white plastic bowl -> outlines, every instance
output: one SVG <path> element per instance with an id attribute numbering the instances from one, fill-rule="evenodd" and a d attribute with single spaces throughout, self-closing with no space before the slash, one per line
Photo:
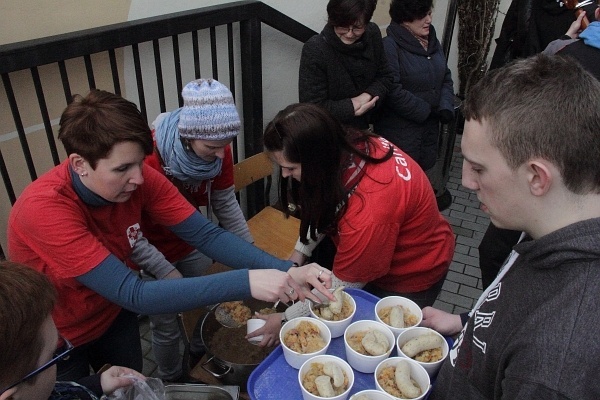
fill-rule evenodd
<path id="1" fill-rule="evenodd" d="M 381 391 L 391 396 L 392 399 L 402 399 L 402 398 L 394 396 L 384 390 L 379 383 L 377 377 L 380 374 L 381 370 L 389 366 L 394 366 L 401 360 L 409 361 L 411 368 L 411 377 L 420 387 L 422 394 L 411 400 L 421 400 L 426 397 L 430 388 L 430 377 L 425 369 L 420 364 L 413 360 L 405 357 L 391 357 L 381 362 L 377 367 L 374 375 L 375 383 L 377 390 Z"/>
<path id="2" fill-rule="evenodd" d="M 398 296 L 389 296 L 383 298 L 376 303 L 375 308 L 375 312 L 376 320 L 384 324 L 390 328 L 396 338 L 405 330 L 409 328 L 401 328 L 393 327 L 387 324 L 380 319 L 378 312 L 382 309 L 388 307 L 392 307 L 398 305 L 400 305 L 407 309 L 413 314 L 417 317 L 417 323 L 413 326 L 419 326 L 422 320 L 422 310 L 416 303 L 409 299 L 404 297 Z"/>
<path id="3" fill-rule="evenodd" d="M 353 323 L 347 328 L 344 334 L 344 341 L 346 352 L 346 358 L 351 366 L 357 371 L 365 373 L 373 373 L 378 364 L 383 360 L 389 357 L 395 345 L 395 339 L 391 330 L 384 324 L 376 321 L 368 320 L 361 320 Z M 376 329 L 385 335 L 388 340 L 389 347 L 387 352 L 381 355 L 377 356 L 366 355 L 359 353 L 350 347 L 347 338 L 357 332 L 370 330 L 372 329 Z"/>
<path id="4" fill-rule="evenodd" d="M 286 322 L 281 328 L 279 337 L 286 362 L 291 366 L 297 370 L 303 363 L 310 358 L 318 355 L 325 354 L 331 342 L 331 333 L 328 328 L 324 323 L 317 319 L 309 317 L 299 317 Z M 285 345 L 284 340 L 285 335 L 290 329 L 295 328 L 301 321 L 307 321 L 315 325 L 319 328 L 320 334 L 325 342 L 325 347 L 318 351 L 311 353 L 304 354 L 293 351 Z"/>
<path id="5" fill-rule="evenodd" d="M 316 315 L 311 304 L 310 310 L 310 314 L 313 318 L 317 319 L 325 324 L 330 329 L 332 338 L 336 338 L 342 336 L 345 330 L 352 322 L 352 320 L 356 312 L 356 303 L 352 296 L 348 293 L 344 292 L 345 297 L 349 300 L 353 309 L 351 314 L 346 318 L 342 320 L 338 321 L 330 321 L 322 318 Z"/>
<path id="6" fill-rule="evenodd" d="M 447 342 L 441 334 L 432 329 L 424 327 L 414 327 L 406 330 L 399 335 L 396 342 L 396 345 L 398 356 L 409 358 L 402 352 L 401 348 L 405 343 L 412 339 L 422 335 L 433 334 L 440 337 L 442 340 L 442 359 L 435 362 L 427 362 L 415 361 L 421 365 L 428 373 L 430 377 L 434 377 L 441 367 L 449 352 L 449 347 Z"/>
<path id="7" fill-rule="evenodd" d="M 365 390 L 358 392 L 351 396 L 349 400 L 353 400 L 360 399 L 361 394 L 362 395 L 366 396 L 371 400 L 391 400 L 395 399 L 394 397 L 383 391 L 370 389 L 371 390 Z"/>
<path id="8" fill-rule="evenodd" d="M 354 384 L 354 372 L 348 363 L 342 359 L 338 357 L 330 355 L 321 355 L 315 356 L 303 363 L 299 370 L 298 377 L 299 384 L 302 391 L 303 400 L 317 400 L 326 399 L 323 397 L 314 395 L 306 390 L 302 384 L 302 381 L 304 376 L 310 368 L 312 363 L 317 363 L 334 362 L 342 368 L 348 379 L 348 387 L 344 392 L 337 396 L 325 398 L 329 400 L 346 400 Z"/>

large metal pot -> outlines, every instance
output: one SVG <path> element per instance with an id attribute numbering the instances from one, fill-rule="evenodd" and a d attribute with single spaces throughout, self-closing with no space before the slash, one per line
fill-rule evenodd
<path id="1" fill-rule="evenodd" d="M 275 347 L 264 348 L 251 344 L 245 339 L 246 331 L 246 324 L 238 328 L 228 328 L 220 324 L 214 315 L 217 304 L 203 317 L 201 328 L 201 337 L 206 348 L 208 359 L 201 365 L 203 369 L 225 384 L 236 385 L 245 388 L 250 374 L 256 367 Z M 248 299 L 243 301 L 253 312 L 272 307 L 274 304 L 252 299 Z"/>

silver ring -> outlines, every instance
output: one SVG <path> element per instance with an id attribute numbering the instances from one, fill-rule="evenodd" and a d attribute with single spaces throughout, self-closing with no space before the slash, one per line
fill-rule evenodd
<path id="1" fill-rule="evenodd" d="M 288 292 L 291 297 L 295 292 L 295 291 L 293 288 Z"/>
<path id="2" fill-rule="evenodd" d="M 322 276 L 323 270 L 320 270 L 318 276 L 316 277 L 320 278 L 321 274 Z"/>

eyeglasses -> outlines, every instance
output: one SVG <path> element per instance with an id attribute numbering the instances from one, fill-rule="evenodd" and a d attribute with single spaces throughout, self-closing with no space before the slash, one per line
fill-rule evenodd
<path id="1" fill-rule="evenodd" d="M 62 339 L 63 345 L 56 349 L 51 360 L 29 373 L 23 378 L 0 391 L 0 395 L 1 394 L 27 380 L 30 379 L 54 365 L 58 362 L 66 358 L 66 357 L 74 348 L 74 347 L 69 340 L 59 335 L 59 339 Z"/>
<path id="2" fill-rule="evenodd" d="M 362 34 L 365 30 L 365 26 L 355 26 L 353 25 L 349 27 L 340 27 L 338 26 L 334 27 L 335 31 L 339 34 L 342 35 L 348 34 L 347 33 L 352 31 L 353 34 Z"/>

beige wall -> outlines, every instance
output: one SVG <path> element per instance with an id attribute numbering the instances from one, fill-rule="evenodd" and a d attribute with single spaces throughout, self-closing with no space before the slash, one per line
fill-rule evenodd
<path id="1" fill-rule="evenodd" d="M 84 0 L 1 0 L 0 5 L 0 44 L 10 43 L 96 27 L 127 20 L 130 7 L 130 0 L 104 0 L 100 1 Z"/>

